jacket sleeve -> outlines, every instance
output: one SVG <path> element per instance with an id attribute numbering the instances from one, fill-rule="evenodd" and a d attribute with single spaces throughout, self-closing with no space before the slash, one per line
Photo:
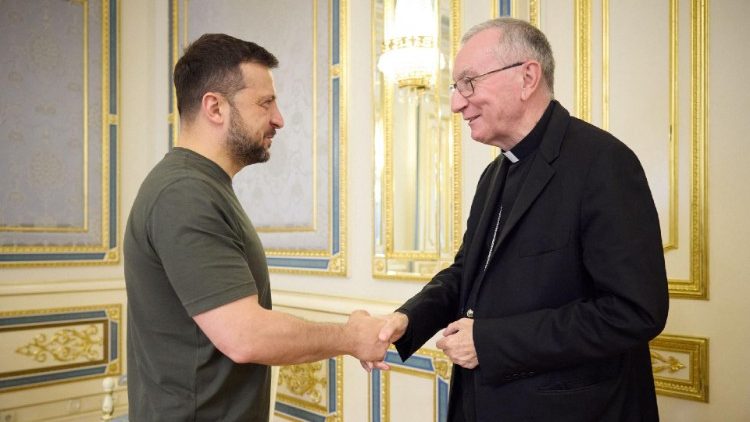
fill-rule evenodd
<path id="1" fill-rule="evenodd" d="M 455 257 L 452 265 L 441 271 L 418 293 L 401 306 L 397 311 L 406 314 L 409 319 L 409 324 L 405 333 L 395 344 L 402 360 L 406 360 L 439 330 L 456 320 L 456 316 L 459 315 L 461 282 L 463 276 L 466 247 L 472 237 L 468 229 L 464 234 L 462 244 Z M 501 158 L 499 157 L 485 168 L 479 179 L 475 196 L 471 207 L 467 227 L 475 227 L 483 208 L 487 190 L 491 187 L 493 174 L 500 164 Z"/>
<path id="2" fill-rule="evenodd" d="M 440 329 L 446 326 L 454 320 L 458 311 L 460 290 L 460 283 L 463 266 L 463 244 L 457 254 L 452 265 L 438 273 L 420 292 L 401 306 L 397 311 L 406 314 L 409 320 L 406 332 L 395 344 L 401 358 L 404 361 L 416 351 Z"/>
<path id="3" fill-rule="evenodd" d="M 618 355 L 647 342 L 660 333 L 666 322 L 668 307 L 668 290 L 658 217 L 643 169 L 633 152 L 617 140 L 603 146 L 587 171 L 580 200 L 580 230 L 577 234 L 585 280 L 581 280 L 592 294 L 556 308 L 541 309 L 501 318 L 475 320 L 474 339 L 480 366 L 480 382 L 493 383 L 508 381 L 508 374 L 526 374 L 562 368 Z"/>

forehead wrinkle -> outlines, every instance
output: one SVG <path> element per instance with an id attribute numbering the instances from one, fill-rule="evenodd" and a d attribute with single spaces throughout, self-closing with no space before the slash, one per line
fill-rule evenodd
<path id="1" fill-rule="evenodd" d="M 466 63 L 461 71 L 456 76 L 455 80 L 458 80 L 478 75 L 482 73 L 478 68 L 488 67 L 488 63 L 499 63 L 500 59 L 497 45 L 491 44 L 482 48 L 478 48 L 476 53 L 472 54 L 472 59 L 470 63 Z"/>

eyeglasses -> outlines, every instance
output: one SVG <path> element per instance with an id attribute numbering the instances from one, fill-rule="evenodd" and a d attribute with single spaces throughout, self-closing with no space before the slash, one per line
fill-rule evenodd
<path id="1" fill-rule="evenodd" d="M 450 85 L 450 89 L 453 91 L 458 91 L 463 97 L 467 97 L 471 96 L 474 92 L 474 81 L 485 76 L 523 65 L 527 62 L 522 61 L 497 69 L 475 76 L 471 77 L 466 77 L 461 79 Z"/>

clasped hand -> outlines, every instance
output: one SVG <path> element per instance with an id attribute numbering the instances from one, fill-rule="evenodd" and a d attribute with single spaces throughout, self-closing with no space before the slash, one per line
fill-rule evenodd
<path id="1" fill-rule="evenodd" d="M 448 325 L 443 331 L 443 338 L 437 342 L 437 346 L 450 358 L 453 363 L 468 369 L 473 369 L 479 364 L 473 339 L 473 319 L 463 318 Z M 400 313 L 394 313 L 386 317 L 377 338 L 378 344 L 383 343 L 389 344 L 398 340 L 405 333 L 408 323 L 408 317 Z M 381 359 L 360 359 L 361 366 L 369 372 L 374 368 L 384 370 L 390 369 L 389 365 Z"/>
<path id="2" fill-rule="evenodd" d="M 468 369 L 472 369 L 478 366 L 479 363 L 473 339 L 473 327 L 474 319 L 462 318 L 448 325 L 443 331 L 443 338 L 437 342 L 437 347 L 443 351 L 451 360 L 455 364 Z"/>
<path id="3" fill-rule="evenodd" d="M 350 316 L 345 326 L 345 330 L 346 336 L 349 340 L 349 345 L 346 349 L 350 351 L 350 354 L 361 361 L 382 361 L 390 344 L 387 340 L 380 340 L 379 335 L 386 322 L 385 320 L 370 316 L 368 312 L 361 310 L 355 310 Z"/>

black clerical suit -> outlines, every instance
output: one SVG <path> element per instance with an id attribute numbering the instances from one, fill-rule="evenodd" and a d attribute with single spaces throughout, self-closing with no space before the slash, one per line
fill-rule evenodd
<path id="1" fill-rule="evenodd" d="M 395 345 L 404 360 L 441 329 L 455 320 L 469 316 L 474 319 L 473 338 L 479 363 L 472 371 L 453 365 L 449 417 L 450 421 L 658 421 L 648 342 L 662 331 L 668 313 L 668 293 L 658 217 L 643 169 L 633 152 L 610 134 L 572 116 L 554 100 L 533 131 L 510 151 L 494 160 L 481 175 L 472 204 L 462 245 L 451 266 L 437 274 L 421 291 L 398 309 L 409 316 L 407 331 Z M 523 164 L 515 176 L 512 166 Z"/>

